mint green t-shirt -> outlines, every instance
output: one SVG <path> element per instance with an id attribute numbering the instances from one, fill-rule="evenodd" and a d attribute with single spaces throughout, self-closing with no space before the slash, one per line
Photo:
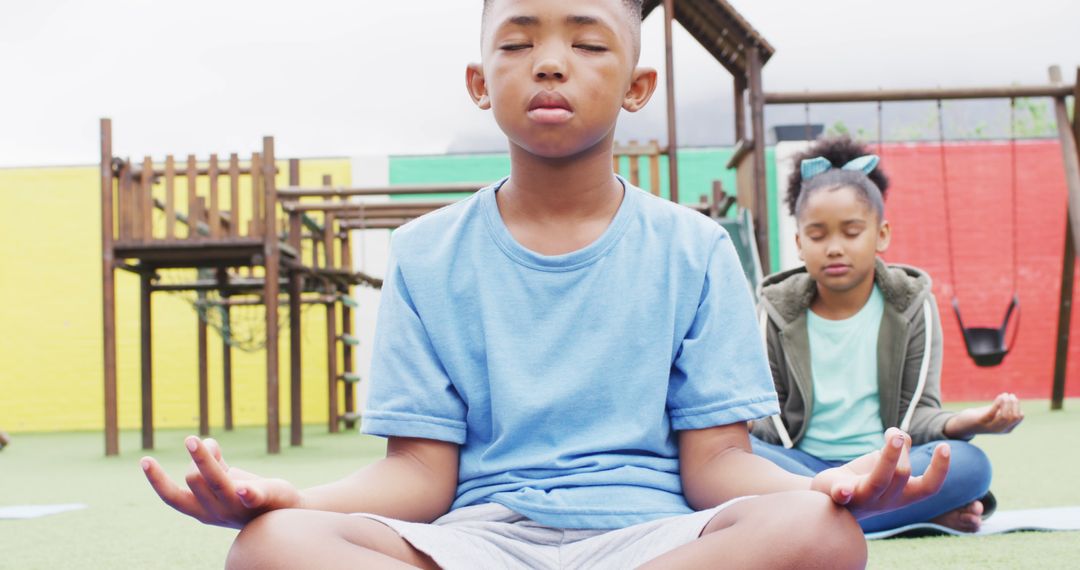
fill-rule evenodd
<path id="1" fill-rule="evenodd" d="M 878 334 L 884 307 L 883 297 L 876 284 L 867 302 L 858 313 L 844 320 L 829 320 L 818 316 L 808 309 L 807 316 L 813 385 L 813 408 L 806 433 L 797 446 L 802 451 L 823 459 L 848 460 L 880 448 L 884 442 L 878 393 L 877 350 Z"/>

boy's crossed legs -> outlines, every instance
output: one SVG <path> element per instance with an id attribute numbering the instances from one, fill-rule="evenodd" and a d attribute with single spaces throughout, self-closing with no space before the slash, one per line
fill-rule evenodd
<path id="1" fill-rule="evenodd" d="M 858 524 L 846 509 L 837 505 L 825 494 L 807 490 L 740 499 L 705 511 L 653 521 L 613 531 L 563 530 L 541 526 L 499 505 L 488 504 L 460 509 L 429 525 L 373 517 L 298 510 L 277 510 L 261 516 L 243 529 L 230 551 L 227 564 L 231 568 L 317 567 L 438 568 L 630 568 L 702 568 L 718 564 L 741 568 L 827 567 L 831 568 L 864 567 L 867 555 Z"/>

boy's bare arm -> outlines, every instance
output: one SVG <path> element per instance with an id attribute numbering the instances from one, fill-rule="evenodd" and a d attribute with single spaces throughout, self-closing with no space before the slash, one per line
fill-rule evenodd
<path id="1" fill-rule="evenodd" d="M 774 465 L 767 459 L 752 454 L 746 424 L 733 424 L 706 429 L 679 431 L 680 472 L 685 496 L 691 507 L 698 510 L 712 507 L 740 496 L 765 494 L 775 492 L 810 489 L 810 479 L 792 474 Z"/>
<path id="2" fill-rule="evenodd" d="M 765 459 L 752 454 L 745 422 L 698 430 L 679 431 L 680 467 L 684 493 L 690 506 L 698 510 L 713 507 L 736 497 L 794 490 L 813 490 L 827 494 L 838 504 L 845 505 L 858 518 L 898 508 L 928 497 L 940 489 L 948 469 L 949 446 L 943 444 L 937 448 L 926 472 L 921 477 L 910 477 L 909 449 L 910 437 L 893 427 L 885 433 L 886 444 L 882 449 L 863 456 L 839 467 L 820 472 L 813 479 L 791 474 Z"/>
<path id="3" fill-rule="evenodd" d="M 455 496 L 458 470 L 458 445 L 426 439 L 389 438 L 386 457 L 336 482 L 301 491 L 285 480 L 261 477 L 227 465 L 216 442 L 189 437 L 186 442 L 194 463 L 186 478 L 187 490 L 174 482 L 153 458 L 144 458 L 141 463 L 149 482 L 164 502 L 175 509 L 207 524 L 238 528 L 266 511 L 287 508 L 299 508 L 340 512 L 367 512 L 400 519 L 428 522 L 447 512 Z"/>
<path id="4" fill-rule="evenodd" d="M 339 481 L 301 491 L 301 508 L 349 513 L 365 512 L 402 520 L 430 522 L 448 511 L 456 495 L 458 476 L 459 446 L 452 443 L 423 439 L 392 437 L 388 440 L 386 457 L 379 461 Z"/>

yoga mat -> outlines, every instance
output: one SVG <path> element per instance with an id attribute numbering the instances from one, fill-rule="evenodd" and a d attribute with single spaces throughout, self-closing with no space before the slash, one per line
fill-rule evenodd
<path id="1" fill-rule="evenodd" d="M 53 514 L 86 508 L 87 505 L 79 503 L 71 504 L 33 505 L 0 506 L 0 519 L 24 519 L 35 518 Z"/>
<path id="2" fill-rule="evenodd" d="M 984 536 L 1019 531 L 1073 531 L 1080 530 L 1080 506 L 1071 506 L 1022 510 L 1004 511 L 999 510 L 982 523 L 980 530 L 975 533 L 966 533 L 932 523 L 916 523 L 888 530 L 865 534 L 868 540 L 887 538 L 896 536 L 913 537 L 930 536 L 946 534 L 960 536 Z"/>

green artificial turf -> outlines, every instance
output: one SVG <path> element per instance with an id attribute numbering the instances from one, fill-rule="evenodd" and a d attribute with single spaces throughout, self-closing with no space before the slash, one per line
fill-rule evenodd
<path id="1" fill-rule="evenodd" d="M 0 452 L 0 505 L 78 503 L 90 505 L 87 509 L 27 520 L 0 520 L 0 568 L 25 569 L 81 568 L 221 568 L 234 530 L 207 527 L 171 511 L 156 498 L 139 469 L 139 433 L 123 432 L 120 457 L 104 458 L 100 432 L 48 434 L 13 434 L 11 445 Z M 981 436 L 975 442 L 989 453 L 995 468 L 993 488 L 1001 509 L 1019 509 L 1080 504 L 1080 459 L 1074 438 L 1080 434 L 1080 400 L 1069 400 L 1063 412 L 1049 412 L 1046 401 L 1025 401 L 1026 422 L 1010 436 Z M 944 537 L 875 541 L 870 543 L 870 568 L 1072 568 L 1080 558 L 1080 532 L 1060 533 L 1021 533 L 989 537 Z M 303 448 L 285 448 L 280 456 L 265 455 L 264 430 L 246 427 L 230 433 L 214 430 L 230 463 L 263 475 L 284 477 L 302 487 L 333 480 L 382 456 L 384 441 L 351 433 L 327 435 L 325 426 L 307 426 Z M 159 451 L 153 453 L 171 474 L 181 480 L 189 462 L 181 441 L 188 432 L 171 430 L 155 434 Z"/>

